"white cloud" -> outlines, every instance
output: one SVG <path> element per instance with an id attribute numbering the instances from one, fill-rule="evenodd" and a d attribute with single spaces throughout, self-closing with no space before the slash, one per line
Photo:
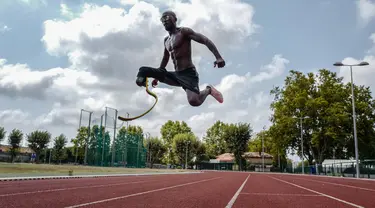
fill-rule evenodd
<path id="1" fill-rule="evenodd" d="M 374 17 L 375 19 L 375 2 L 371 0 L 357 0 L 356 2 L 357 8 L 359 15 L 360 19 L 364 25 L 367 25 Z"/>
<path id="2" fill-rule="evenodd" d="M 74 17 L 74 13 L 73 12 L 67 5 L 62 3 L 61 5 L 60 3 L 60 11 L 61 15 L 68 18 L 72 18 Z"/>
<path id="3" fill-rule="evenodd" d="M 0 23 L 0 33 L 4 33 L 9 31 L 12 29 L 10 27 L 2 23 Z"/>
<path id="4" fill-rule="evenodd" d="M 375 33 L 373 33 L 369 38 L 372 42 L 372 49 L 370 49 L 364 57 L 360 59 L 358 59 L 351 57 L 346 57 L 341 61 L 345 64 L 357 64 L 363 61 L 367 62 L 370 64 L 367 66 L 354 66 L 353 69 L 353 75 L 354 83 L 358 85 L 363 85 L 370 86 L 373 92 L 375 92 L 373 89 L 375 89 L 375 84 L 373 81 L 373 77 L 375 77 Z M 344 77 L 343 81 L 348 82 L 350 82 L 350 68 L 348 67 L 340 67 L 339 70 L 339 75 Z"/>
<path id="5" fill-rule="evenodd" d="M 140 114 L 152 105 L 154 99 L 148 96 L 144 90 L 135 85 L 135 77 L 139 67 L 144 65 L 155 66 L 159 65 L 162 53 L 162 41 L 166 33 L 159 21 L 161 13 L 160 8 L 145 2 L 126 2 L 132 5 L 129 10 L 85 3 L 81 13 L 76 14 L 73 18 L 66 20 L 55 19 L 44 21 L 44 34 L 41 39 L 48 53 L 55 56 L 67 56 L 71 65 L 67 68 L 39 69 L 32 69 L 26 64 L 7 64 L 5 59 L 0 60 L 0 94 L 10 97 L 16 96 L 49 101 L 54 104 L 47 111 L 30 119 L 35 126 L 42 126 L 62 131 L 58 128 L 70 129 L 70 134 L 75 134 L 75 129 L 78 125 L 79 113 L 80 108 L 93 111 L 97 124 L 105 106 L 117 108 L 121 116 L 128 112 L 133 116 Z M 280 55 L 275 55 L 269 63 L 246 74 L 229 74 L 223 77 L 217 87 L 223 93 L 225 100 L 223 104 L 218 104 L 212 97 L 208 97 L 205 103 L 198 108 L 189 106 L 184 91 L 180 88 L 166 87 L 162 85 L 152 90 L 159 96 L 159 101 L 154 110 L 143 118 L 130 123 L 140 125 L 147 131 L 158 136 L 160 127 L 168 120 L 185 120 L 200 137 L 215 120 L 227 122 L 251 122 L 254 127 L 259 129 L 268 123 L 269 107 L 272 98 L 257 87 L 282 75 L 289 61 Z M 218 0 L 195 0 L 190 2 L 174 1 L 157 1 L 176 11 L 180 25 L 191 27 L 212 39 L 224 55 L 234 51 L 233 45 L 248 43 L 259 26 L 253 22 L 254 9 L 251 5 L 235 0 L 230 1 Z M 214 58 L 207 48 L 193 43 L 195 65 L 200 65 L 202 58 Z M 61 15 L 70 14 L 67 7 L 61 6 Z M 171 60 L 168 66 L 172 71 Z M 239 68 L 242 63 L 235 62 Z M 203 82 L 200 87 L 205 87 Z M 226 60 L 229 63 L 234 60 Z"/>
<path id="6" fill-rule="evenodd" d="M 8 109 L 0 112 L 0 119 L 1 123 L 6 123 L 19 124 L 28 125 L 30 121 L 28 119 L 30 118 L 30 114 L 19 109 Z"/>

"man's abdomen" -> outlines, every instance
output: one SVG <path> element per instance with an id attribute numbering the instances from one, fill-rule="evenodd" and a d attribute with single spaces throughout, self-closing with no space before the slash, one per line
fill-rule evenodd
<path id="1" fill-rule="evenodd" d="M 182 70 L 195 67 L 191 59 L 192 58 L 178 58 L 174 60 L 175 66 L 175 70 L 178 71 L 182 71 Z"/>

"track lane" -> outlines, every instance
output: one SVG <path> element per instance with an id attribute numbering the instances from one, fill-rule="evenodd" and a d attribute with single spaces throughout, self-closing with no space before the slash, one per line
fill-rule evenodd
<path id="1" fill-rule="evenodd" d="M 67 189 L 88 186 L 98 186 L 112 184 L 125 183 L 149 180 L 153 179 L 154 180 L 158 177 L 150 176 L 123 176 L 125 177 L 120 177 L 96 178 L 91 178 L 69 179 L 52 179 L 40 180 L 18 181 L 12 181 L 4 183 L 0 183 L 0 196 L 7 194 L 18 194 L 32 192 L 40 192 L 52 190 L 57 189 Z"/>
<path id="2" fill-rule="evenodd" d="M 342 181 L 335 181 L 337 182 L 334 186 L 331 182 L 327 182 L 324 180 L 316 180 L 319 178 L 313 177 L 306 177 L 305 179 L 302 177 L 295 177 L 288 175 L 283 175 L 272 175 L 272 177 L 279 179 L 316 191 L 323 193 L 336 198 L 341 199 L 354 204 L 365 207 L 373 207 L 375 203 L 374 191 L 370 190 L 355 188 L 357 184 L 352 184 L 352 187 L 345 187 L 336 185 L 340 183 L 345 185 L 346 181 L 344 178 Z M 358 181 L 357 187 L 364 185 Z M 314 180 L 305 180 L 312 178 Z"/>
<path id="3" fill-rule="evenodd" d="M 121 196 L 125 194 L 131 194 L 135 193 L 169 186 L 181 183 L 185 183 L 194 180 L 210 179 L 210 175 L 204 174 L 193 174 L 191 175 L 165 175 L 156 177 L 153 181 L 147 183 L 135 184 L 130 184 L 122 186 L 105 187 L 82 189 L 69 190 L 53 192 L 49 192 L 40 194 L 31 194 L 24 196 L 9 196 L 0 198 L 2 204 L 3 204 L 7 207 L 52 207 L 56 208 L 69 206 L 75 204 L 79 204 L 103 199 Z M 100 180 L 104 181 L 104 178 Z"/>
<path id="4" fill-rule="evenodd" d="M 283 208 L 304 207 L 330 207 L 341 208 L 352 207 L 343 203 L 329 199 L 318 194 L 296 187 L 292 186 L 270 178 L 265 174 L 251 174 L 251 175 L 233 206 L 233 208 L 237 208 L 268 207 Z"/>
<path id="5" fill-rule="evenodd" d="M 296 176 L 296 178 L 304 180 L 309 180 L 317 182 L 317 181 L 321 182 L 325 182 L 333 184 L 337 184 L 346 186 L 351 187 L 349 186 L 356 187 L 357 187 L 365 189 L 371 189 L 375 191 L 375 180 L 365 180 L 350 178 L 344 178 L 330 177 L 326 177 L 304 176 Z"/>
<path id="6" fill-rule="evenodd" d="M 222 173 L 206 173 L 212 178 L 221 177 L 215 180 L 205 181 L 199 183 L 153 192 L 128 197 L 91 205 L 84 207 L 97 208 L 107 208 L 130 207 L 135 208 L 140 207 L 144 208 L 159 207 L 168 207 L 173 208 L 177 207 L 184 208 L 195 208 L 199 207 L 210 208 L 224 208 L 230 200 L 244 180 L 249 174 L 238 174 L 234 173 L 230 174 Z"/>

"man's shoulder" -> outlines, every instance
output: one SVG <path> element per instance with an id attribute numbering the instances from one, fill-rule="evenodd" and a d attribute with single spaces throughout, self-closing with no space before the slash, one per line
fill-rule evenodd
<path id="1" fill-rule="evenodd" d="M 192 29 L 189 27 L 180 27 L 180 29 L 181 33 L 186 34 L 190 34 L 194 32 L 193 29 Z"/>

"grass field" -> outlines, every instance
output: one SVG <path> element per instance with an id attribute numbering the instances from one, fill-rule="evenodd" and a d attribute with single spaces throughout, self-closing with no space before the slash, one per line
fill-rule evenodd
<path id="1" fill-rule="evenodd" d="M 57 165 L 41 164 L 19 163 L 0 163 L 0 177 L 6 177 L 29 176 L 51 176 L 68 175 L 69 170 L 73 170 L 73 175 L 84 175 L 115 174 L 127 174 L 144 173 L 181 172 L 186 172 L 187 170 L 165 169 L 133 168 L 125 168 L 103 167 L 80 166 L 74 165 Z M 189 172 L 193 170 L 189 170 Z"/>

